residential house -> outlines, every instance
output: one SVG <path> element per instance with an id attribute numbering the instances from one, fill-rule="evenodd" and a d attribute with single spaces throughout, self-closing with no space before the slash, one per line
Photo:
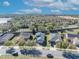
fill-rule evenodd
<path id="1" fill-rule="evenodd" d="M 11 33 L 6 33 L 0 36 L 0 44 L 2 44 L 7 41 L 12 39 L 15 35 Z"/>
<path id="2" fill-rule="evenodd" d="M 36 35 L 36 41 L 38 44 L 43 45 L 45 40 L 45 34 L 41 32 L 37 32 Z"/>
<path id="3" fill-rule="evenodd" d="M 71 41 L 69 42 L 75 45 L 79 46 L 79 34 L 65 34 L 65 37 Z"/>
<path id="4" fill-rule="evenodd" d="M 31 33 L 27 32 L 23 32 L 20 34 L 24 39 L 24 40 L 28 41 L 26 40 L 30 39 Z"/>
<path id="5" fill-rule="evenodd" d="M 60 34 L 56 33 L 52 33 L 50 34 L 51 38 L 50 40 L 51 46 L 54 46 L 55 45 L 57 41 L 62 41 L 61 36 Z"/>

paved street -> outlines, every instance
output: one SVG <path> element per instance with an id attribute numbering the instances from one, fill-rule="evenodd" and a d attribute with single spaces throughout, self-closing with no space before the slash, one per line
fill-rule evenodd
<path id="1" fill-rule="evenodd" d="M 40 50 L 42 53 L 41 57 L 42 56 L 46 56 L 47 54 L 51 54 L 55 57 L 63 58 L 62 54 L 64 53 L 61 51 L 59 51 L 55 50 L 57 51 L 53 50 Z"/>
<path id="2" fill-rule="evenodd" d="M 41 52 L 40 56 L 42 57 L 46 57 L 48 55 L 46 54 L 51 54 L 55 57 L 59 58 L 68 59 L 64 57 L 63 54 L 64 51 L 62 51 L 54 49 L 46 49 L 38 48 L 35 50 L 39 50 Z M 6 51 L 8 48 L 9 47 L 0 47 L 0 55 L 9 55 L 11 54 L 7 54 Z M 21 55 L 19 47 L 13 47 L 18 51 L 19 55 Z M 76 52 L 78 51 L 73 51 L 73 53 L 78 55 L 79 53 Z M 73 58 L 75 57 L 74 55 Z"/>

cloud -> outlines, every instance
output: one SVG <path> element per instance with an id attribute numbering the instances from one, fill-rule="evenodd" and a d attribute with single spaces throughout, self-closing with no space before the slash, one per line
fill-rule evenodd
<path id="1" fill-rule="evenodd" d="M 3 4 L 3 6 L 10 6 L 10 3 L 8 1 L 4 1 Z"/>
<path id="2" fill-rule="evenodd" d="M 30 5 L 29 2 L 25 1 L 24 2 L 25 5 Z"/>
<path id="3" fill-rule="evenodd" d="M 31 9 L 20 10 L 21 12 L 30 13 L 39 13 L 43 12 L 39 9 L 35 8 Z"/>
<path id="4" fill-rule="evenodd" d="M 79 8 L 75 7 L 70 7 L 72 8 L 65 8 L 61 10 L 67 10 L 65 11 L 72 10 L 79 10 Z"/>
<path id="5" fill-rule="evenodd" d="M 50 3 L 54 1 L 55 0 L 32 0 L 35 2 L 50 2 Z"/>
<path id="6" fill-rule="evenodd" d="M 49 8 L 53 8 L 61 10 L 77 10 L 77 9 L 74 5 L 67 1 L 65 3 L 60 0 L 59 1 L 49 4 L 48 8 L 49 6 Z"/>
<path id="7" fill-rule="evenodd" d="M 42 13 L 42 10 L 37 8 L 32 8 L 34 9 L 26 9 L 20 10 L 14 13 L 17 14 L 38 14 Z"/>
<path id="8" fill-rule="evenodd" d="M 73 3 L 71 4 L 79 5 L 79 0 L 69 0 L 68 2 Z"/>
<path id="9" fill-rule="evenodd" d="M 55 1 L 54 0 L 30 0 L 28 1 L 30 4 L 29 4 L 30 6 L 38 6 L 38 7 L 44 7 L 44 6 L 48 6 L 48 4 L 49 4 Z M 28 5 L 26 3 L 27 3 L 27 0 L 23 0 L 24 1 L 24 4 Z M 26 3 L 25 3 L 26 2 Z"/>
<path id="10" fill-rule="evenodd" d="M 31 6 L 38 7 L 45 7 L 57 9 L 64 10 L 78 10 L 79 8 L 79 7 L 75 6 L 73 5 L 78 5 L 79 6 L 79 0 L 65 0 L 67 1 L 63 0 L 30 0 L 28 1 L 33 1 L 31 2 L 29 2 L 30 7 Z M 27 0 L 24 0 L 26 1 L 27 1 Z"/>
<path id="11" fill-rule="evenodd" d="M 14 14 L 25 14 L 21 12 L 16 11 L 18 12 L 11 13 Z"/>
<path id="12" fill-rule="evenodd" d="M 51 10 L 52 14 L 58 15 L 63 13 L 59 10 Z"/>
<path id="13" fill-rule="evenodd" d="M 59 7 L 64 8 L 65 7 L 64 4 L 65 3 L 63 3 L 59 0 L 59 1 L 49 4 L 49 8 L 50 7 L 54 8 L 52 7 L 57 8 L 61 8 Z"/>
<path id="14" fill-rule="evenodd" d="M 60 10 L 51 10 L 51 12 L 60 12 Z"/>

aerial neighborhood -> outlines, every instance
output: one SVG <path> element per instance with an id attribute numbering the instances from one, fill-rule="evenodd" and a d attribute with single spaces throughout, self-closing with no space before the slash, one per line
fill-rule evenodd
<path id="1" fill-rule="evenodd" d="M 79 59 L 79 0 L 0 0 L 0 59 Z"/>
<path id="2" fill-rule="evenodd" d="M 78 49 L 79 45 L 79 16 L 60 16 L 44 15 L 36 15 L 38 16 L 32 15 L 24 15 L 20 16 L 0 16 L 0 45 L 3 46 L 32 46 L 47 47 L 59 48 L 66 49 Z M 6 19 L 5 21 L 3 20 Z"/>

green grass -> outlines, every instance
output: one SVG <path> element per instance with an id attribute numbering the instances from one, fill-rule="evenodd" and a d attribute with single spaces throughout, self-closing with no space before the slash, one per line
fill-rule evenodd
<path id="1" fill-rule="evenodd" d="M 50 39 L 50 34 L 45 35 L 47 36 L 47 47 L 50 47 L 49 41 Z"/>
<path id="2" fill-rule="evenodd" d="M 16 43 L 19 38 L 20 37 L 14 37 L 12 40 L 12 41 L 14 44 L 15 46 L 16 44 Z"/>
<path id="3" fill-rule="evenodd" d="M 11 46 L 16 46 L 18 41 L 21 41 L 22 40 L 21 36 L 16 36 L 11 40 L 6 42 L 12 42 L 13 43 Z M 5 42 L 5 43 L 7 43 Z"/>
<path id="4" fill-rule="evenodd" d="M 38 57 L 26 56 L 20 55 L 22 56 L 13 57 L 15 56 L 0 56 L 0 59 L 49 59 L 46 57 Z M 63 59 L 61 58 L 51 58 L 54 59 Z"/>

